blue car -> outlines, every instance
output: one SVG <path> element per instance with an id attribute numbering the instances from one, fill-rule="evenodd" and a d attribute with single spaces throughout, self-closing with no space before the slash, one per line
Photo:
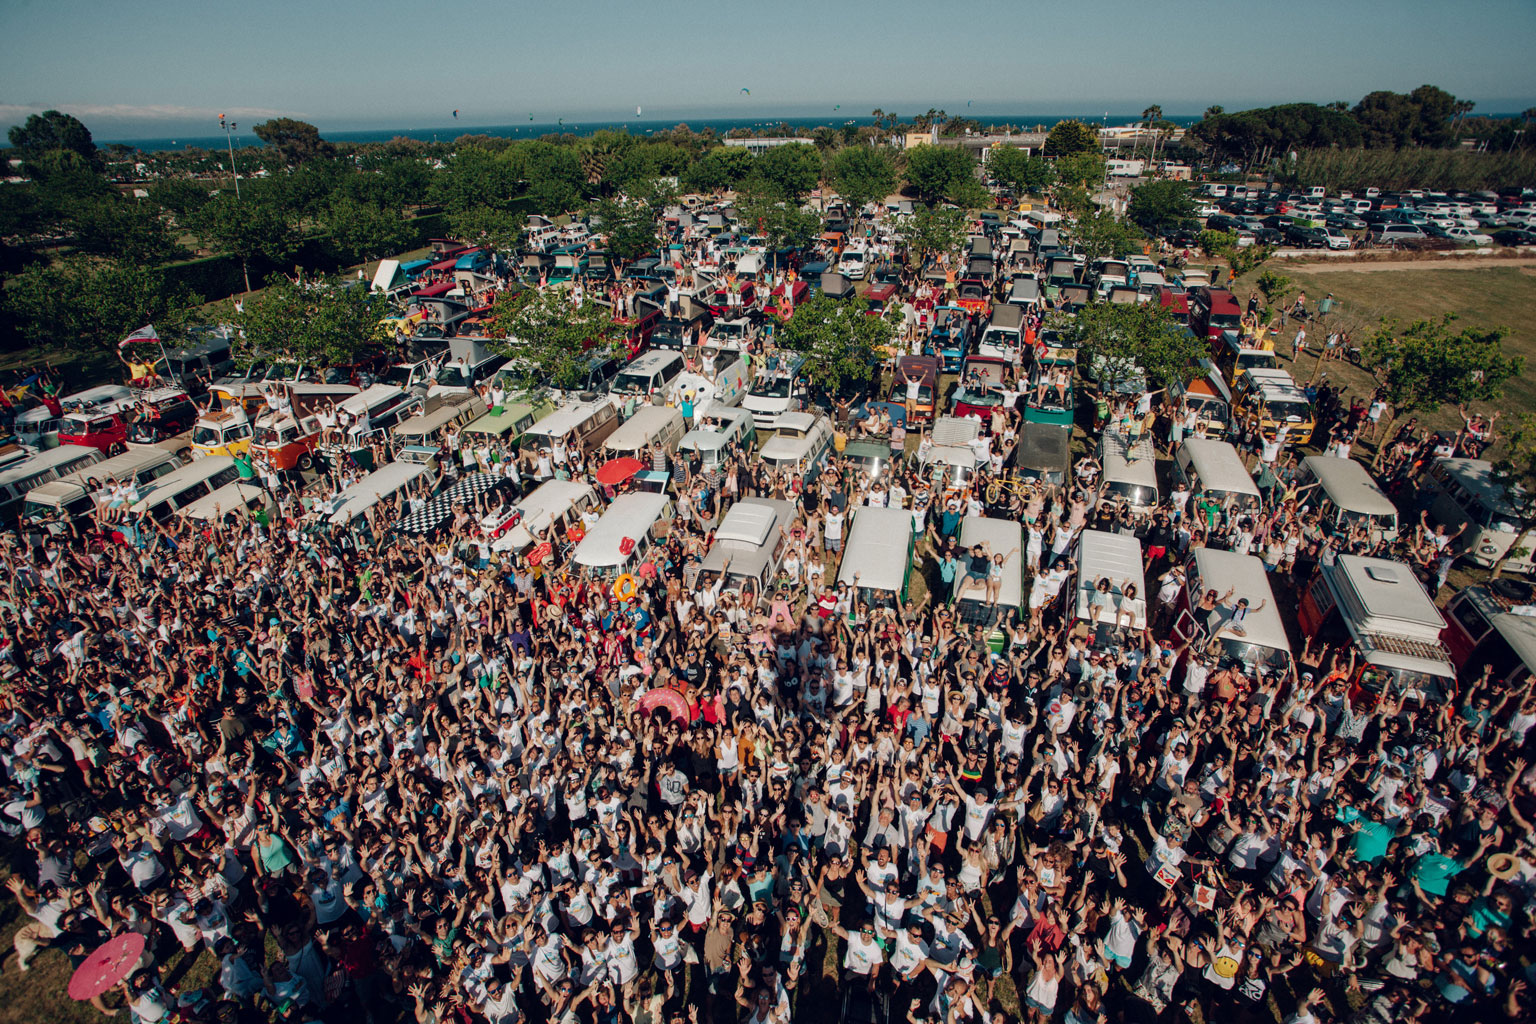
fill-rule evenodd
<path id="1" fill-rule="evenodd" d="M 970 314 L 962 306 L 938 306 L 934 311 L 934 325 L 925 343 L 924 354 L 937 357 L 941 360 L 943 373 L 959 373 L 966 357 L 970 354 L 974 339 Z"/>

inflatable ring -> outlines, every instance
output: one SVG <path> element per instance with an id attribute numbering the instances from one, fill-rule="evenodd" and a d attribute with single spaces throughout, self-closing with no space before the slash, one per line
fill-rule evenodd
<path id="1" fill-rule="evenodd" d="M 626 573 L 619 576 L 613 586 L 613 593 L 618 600 L 626 602 L 632 600 L 637 594 L 639 590 L 639 581 L 634 575 Z"/>

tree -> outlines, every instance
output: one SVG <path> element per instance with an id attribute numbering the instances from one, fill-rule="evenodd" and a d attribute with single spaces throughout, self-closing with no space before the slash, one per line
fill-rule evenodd
<path id="1" fill-rule="evenodd" d="M 1271 270 L 1265 270 L 1258 277 L 1255 283 L 1258 289 L 1264 296 L 1266 307 L 1273 309 L 1282 303 L 1289 296 L 1293 289 L 1293 282 L 1291 278 L 1278 274 Z"/>
<path id="2" fill-rule="evenodd" d="M 158 265 L 184 254 L 153 205 L 123 198 L 114 192 L 103 196 L 80 199 L 67 204 L 67 223 L 74 236 L 75 249 L 83 253 L 112 257 L 147 265 Z"/>
<path id="3" fill-rule="evenodd" d="M 448 214 L 448 223 L 453 237 L 484 246 L 490 249 L 507 251 L 515 249 L 522 238 L 527 224 L 527 216 L 485 206 Z"/>
<path id="4" fill-rule="evenodd" d="M 1212 105 L 1207 107 L 1203 114 L 1203 119 L 1211 119 L 1224 113 L 1224 107 L 1220 105 Z"/>
<path id="5" fill-rule="evenodd" d="M 516 179 L 524 183 L 527 196 L 539 209 L 549 214 L 576 209 L 580 204 L 585 181 L 581 163 L 573 147 L 537 140 L 527 140 L 513 143 L 502 157 L 510 167 Z"/>
<path id="6" fill-rule="evenodd" d="M 61 150 L 75 153 L 95 170 L 100 170 L 102 162 L 89 130 L 77 118 L 56 110 L 48 110 L 41 114 L 31 114 L 22 125 L 12 126 L 7 134 L 11 145 L 17 149 L 22 160 L 30 164 L 47 152 Z"/>
<path id="7" fill-rule="evenodd" d="M 1104 258 L 1125 256 L 1135 247 L 1141 235 L 1132 225 L 1118 219 L 1109 211 L 1096 208 L 1089 212 L 1080 214 L 1074 220 L 1071 235 L 1081 248 L 1088 263 Z"/>
<path id="8" fill-rule="evenodd" d="M 359 263 L 408 249 L 417 237 L 415 229 L 405 221 L 398 211 L 340 196 L 325 209 L 320 220 L 320 225 L 327 235 L 332 252 L 342 264 Z"/>
<path id="9" fill-rule="evenodd" d="M 1143 125 L 1148 130 L 1153 130 L 1162 119 L 1163 115 L 1162 107 L 1158 104 L 1154 104 L 1144 109 L 1142 116 Z M 1156 160 L 1157 137 L 1155 133 L 1153 137 L 1151 160 Z M 1139 145 L 1139 136 L 1134 145 Z M 1133 155 L 1136 150 L 1133 145 Z"/>
<path id="10" fill-rule="evenodd" d="M 163 211 L 185 223 L 210 200 L 208 186 L 188 179 L 174 178 L 159 181 L 149 187 L 149 201 Z"/>
<path id="11" fill-rule="evenodd" d="M 1165 235 L 1177 229 L 1195 226 L 1195 204 L 1185 181 L 1158 180 L 1131 189 L 1127 217 L 1151 235 Z"/>
<path id="12" fill-rule="evenodd" d="M 19 337 L 28 344 L 114 350 L 125 335 L 151 323 L 165 336 L 188 324 L 191 309 L 203 301 L 183 285 L 170 282 L 162 271 L 131 262 L 70 256 L 49 264 L 35 264 L 15 276 L 0 295 L 0 306 Z"/>
<path id="13" fill-rule="evenodd" d="M 607 240 L 607 249 L 619 259 L 627 263 L 656 250 L 660 241 L 656 217 L 650 206 L 641 201 L 623 202 L 605 199 L 598 204 L 596 212 Z"/>
<path id="14" fill-rule="evenodd" d="M 797 203 L 801 202 L 819 185 L 823 161 L 815 146 L 807 143 L 792 143 L 771 148 L 755 158 L 750 175 L 754 188 L 782 199 Z"/>
<path id="15" fill-rule="evenodd" d="M 1438 320 L 1420 319 L 1403 328 L 1396 319 L 1385 318 L 1362 347 L 1362 365 L 1368 367 L 1381 387 L 1394 416 L 1407 412 L 1433 412 L 1446 402 L 1461 405 L 1501 398 L 1505 382 L 1521 373 L 1524 359 L 1502 354 L 1503 327 L 1486 330 L 1467 328 L 1453 333 L 1454 314 L 1446 314 Z M 1378 436 L 1387 437 L 1390 419 L 1381 428 Z M 1385 444 L 1378 447 L 1377 462 L 1385 452 Z"/>
<path id="16" fill-rule="evenodd" d="M 494 345 L 499 352 L 512 358 L 506 369 L 517 391 L 527 395 L 539 395 L 547 388 L 574 390 L 584 386 L 592 358 L 612 352 L 625 329 L 615 323 L 609 310 L 588 299 L 574 309 L 568 294 L 553 289 L 542 293 L 531 290 L 518 293 L 501 292 L 492 309 L 492 328 L 504 340 Z"/>
<path id="17" fill-rule="evenodd" d="M 457 150 L 448 166 L 433 177 L 431 194 L 434 200 L 442 205 L 450 217 L 483 208 L 506 211 L 521 191 L 518 174 L 508 161 L 485 149 L 471 146 Z"/>
<path id="18" fill-rule="evenodd" d="M 866 390 L 877 383 L 884 360 L 884 348 L 895 336 L 895 327 L 884 318 L 868 316 L 860 304 L 836 301 L 819 292 L 795 309 L 794 315 L 779 328 L 776 341 L 780 347 L 801 353 L 805 359 L 803 371 L 808 378 L 831 394 Z"/>
<path id="19" fill-rule="evenodd" d="M 977 183 L 974 162 L 961 148 L 953 146 L 923 145 L 909 151 L 907 159 L 906 180 L 921 201 L 930 205 L 947 198 L 956 201 L 973 198 L 969 193 L 969 183 Z"/>
<path id="20" fill-rule="evenodd" d="M 1088 189 L 1099 189 L 1105 180 L 1106 162 L 1102 154 L 1095 152 L 1081 152 L 1058 158 L 1054 163 L 1054 171 L 1060 185 L 1073 186 Z"/>
<path id="21" fill-rule="evenodd" d="M 252 131 L 267 145 L 271 147 L 286 166 L 297 166 L 315 158 L 335 156 L 335 148 L 320 137 L 318 130 L 314 125 L 291 118 L 275 118 L 252 126 Z"/>
<path id="22" fill-rule="evenodd" d="M 1198 244 L 1207 253 L 1225 260 L 1231 269 L 1233 278 L 1241 277 L 1268 261 L 1276 251 L 1276 247 L 1255 244 L 1247 246 L 1239 245 L 1238 235 L 1230 232 L 1204 230 L 1199 233 Z"/>
<path id="23" fill-rule="evenodd" d="M 1043 147 L 1043 154 L 1049 157 L 1064 156 L 1078 153 L 1099 152 L 1101 148 L 1099 132 L 1080 120 L 1064 120 L 1056 123 L 1048 134 Z"/>
<path id="24" fill-rule="evenodd" d="M 770 197 L 747 193 L 736 204 L 743 224 L 765 237 L 767 249 L 776 269 L 778 252 L 787 248 L 803 248 L 808 246 L 821 234 L 822 220 L 818 214 L 802 209 L 799 205 L 776 201 Z"/>
<path id="25" fill-rule="evenodd" d="M 253 195 L 238 199 L 228 193 L 223 193 L 203 207 L 195 219 L 195 229 L 201 237 L 241 260 L 247 292 L 250 290 L 249 262 L 259 257 L 276 264 L 285 263 L 297 249 L 300 241 L 297 230 L 277 203 L 258 200 Z"/>
<path id="26" fill-rule="evenodd" d="M 903 236 L 909 246 L 921 261 L 930 255 L 934 255 L 957 252 L 965 241 L 968 225 L 967 219 L 961 210 L 926 207 L 917 207 L 903 232 Z"/>
<path id="27" fill-rule="evenodd" d="M 1099 381 L 1121 379 L 1133 374 L 1137 366 L 1145 373 L 1149 389 L 1163 389 L 1188 383 L 1201 375 L 1200 360 L 1209 354 L 1205 344 L 1180 326 L 1159 303 L 1095 303 L 1083 308 L 1075 317 L 1052 313 L 1046 324 L 1062 332 L 1079 348 L 1079 358 L 1097 367 L 1095 373 Z"/>
<path id="28" fill-rule="evenodd" d="M 241 329 L 249 354 L 265 358 L 286 357 L 310 364 L 327 366 L 350 363 L 371 338 L 378 322 L 390 312 L 385 296 L 353 283 L 321 282 L 297 285 L 282 275 L 272 275 L 261 293 L 243 302 L 243 312 L 233 314 L 234 321 Z"/>
<path id="29" fill-rule="evenodd" d="M 753 157 L 745 148 L 720 146 L 707 152 L 684 172 L 683 181 L 693 190 L 704 193 L 721 192 L 735 189 L 753 169 Z"/>
<path id="30" fill-rule="evenodd" d="M 986 165 L 988 173 L 1001 184 L 1011 189 L 1017 195 L 1031 194 L 1039 195 L 1055 181 L 1055 172 L 1051 164 L 1043 158 L 1030 156 L 1016 146 L 996 145 L 990 149 Z"/>
<path id="31" fill-rule="evenodd" d="M 831 160 L 831 176 L 834 187 L 856 212 L 871 202 L 882 201 L 896 189 L 898 180 L 894 164 L 885 150 L 870 146 L 857 145 L 842 149 Z"/>

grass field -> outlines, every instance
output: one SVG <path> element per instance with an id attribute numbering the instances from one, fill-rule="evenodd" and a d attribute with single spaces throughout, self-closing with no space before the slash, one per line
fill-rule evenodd
<path id="1" fill-rule="evenodd" d="M 1527 372 L 1507 385 L 1503 400 L 1490 404 L 1507 418 L 1536 409 L 1536 322 L 1530 314 L 1536 307 L 1536 267 L 1496 266 L 1441 269 L 1429 262 L 1395 270 L 1318 270 L 1312 266 L 1292 266 L 1274 260 L 1264 268 L 1291 278 L 1295 290 L 1305 291 L 1310 309 L 1330 291 L 1338 304 L 1335 321 L 1351 332 L 1356 344 L 1362 343 L 1384 316 L 1405 322 L 1455 312 L 1464 325 L 1480 328 L 1506 327 L 1505 352 L 1526 358 Z M 1322 365 L 1330 380 L 1346 384 L 1354 392 L 1369 391 L 1372 386 L 1370 374 L 1343 361 L 1331 361 Z M 1462 426 L 1455 407 L 1443 407 L 1435 413 L 1417 412 L 1420 421 L 1436 429 Z M 1258 273 L 1240 278 L 1234 291 L 1240 303 L 1245 303 Z M 1283 331 L 1277 349 L 1288 364 L 1294 326 Z M 1311 375 L 1316 356 L 1304 357 L 1293 374 L 1303 381 Z M 1308 326 L 1309 346 L 1320 345 L 1327 332 Z"/>

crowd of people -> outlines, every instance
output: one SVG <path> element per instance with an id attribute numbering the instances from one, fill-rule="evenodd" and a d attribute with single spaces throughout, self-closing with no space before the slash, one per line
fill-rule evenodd
<path id="1" fill-rule="evenodd" d="M 142 933 L 146 953 L 119 991 L 94 1000 L 105 1016 L 125 1005 L 135 1020 L 674 1022 L 830 1020 L 997 1022 L 1530 1020 L 1536 778 L 1530 768 L 1536 692 L 1487 674 L 1430 705 L 1413 692 L 1364 701 L 1349 685 L 1355 654 L 1308 637 L 1286 667 L 1245 663 L 1171 633 L 1187 553 L 1203 545 L 1259 554 L 1284 601 L 1339 552 L 1390 554 L 1443 581 L 1450 540 L 1425 519 L 1392 543 L 1334 525 L 1296 478 L 1296 456 L 1239 429 L 1264 502 L 1242 515 L 1176 487 L 1147 515 L 1098 497 L 1096 462 L 1083 456 L 1067 483 L 987 491 L 1019 440 L 1020 412 L 1006 406 L 982 426 L 977 472 L 955 490 L 920 469 L 926 430 L 878 419 L 860 430 L 906 429 L 879 479 L 835 453 L 815 478 L 776 472 L 738 445 L 718 467 L 663 452 L 677 495 L 674 515 L 628 600 L 571 564 L 572 534 L 543 534 L 539 562 L 493 549 L 479 529 L 488 508 L 468 502 L 429 540 L 389 529 L 429 496 L 410 492 L 370 512 L 371 529 L 345 538 L 312 528 L 312 510 L 361 471 L 271 478 L 273 513 L 204 524 L 174 517 L 112 544 L 116 523 L 85 520 L 4 534 L 0 629 L 11 674 L 0 719 L 1 817 L 20 927 L 4 971 L 27 971 L 51 948 L 77 964 L 113 933 Z M 837 579 L 844 540 L 862 505 L 910 509 L 926 596 L 883 607 Z M 742 594 L 697 569 L 727 508 L 749 495 L 793 501 L 781 571 L 767 592 Z M 1114 644 L 1089 644 L 1063 597 L 1083 529 L 1139 538 L 1149 594 L 1095 598 L 1091 627 L 1111 627 Z M 577 453 L 459 441 L 444 465 L 503 473 L 517 493 L 554 478 L 590 479 L 599 462 Z M 978 514 L 1022 523 L 1024 607 L 999 603 L 998 572 L 1014 553 L 959 546 L 962 519 Z M 1382 440 L 1384 476 L 1403 500 L 1438 443 L 1410 419 Z M 1104 430 L 1140 425 L 1168 453 L 1184 438 L 1182 411 L 1164 398 L 1105 415 Z M 1381 417 L 1324 390 L 1321 436 Z M 979 626 L 951 606 L 956 582 L 991 612 Z M 186 963 L 203 950 L 217 962 L 206 986 L 185 985 Z M 1017 401 L 1031 390 L 1022 367 L 1001 384 Z M 681 697 L 680 715 L 646 696 L 667 689 Z M 1208 611 L 1233 595 L 1188 595 Z"/>

